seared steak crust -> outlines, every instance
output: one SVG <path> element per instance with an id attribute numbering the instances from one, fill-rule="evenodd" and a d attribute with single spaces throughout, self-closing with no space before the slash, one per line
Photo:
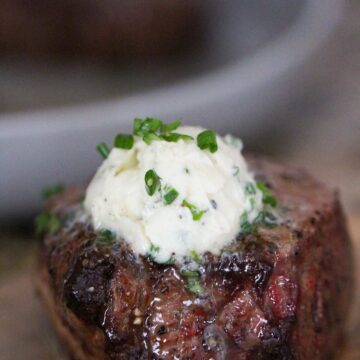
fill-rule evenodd
<path id="1" fill-rule="evenodd" d="M 44 237 L 41 252 L 40 290 L 49 306 L 59 332 L 67 344 L 72 356 L 79 359 L 318 359 L 328 359 L 341 340 L 352 290 L 352 271 L 351 248 L 341 208 L 335 193 L 300 169 L 283 167 L 261 159 L 249 159 L 249 164 L 257 179 L 265 181 L 279 201 L 278 226 L 271 228 L 259 228 L 252 234 L 240 237 L 219 256 L 206 254 L 200 267 L 201 278 L 205 295 L 198 297 L 189 291 L 179 269 L 174 265 L 159 265 L 146 258 L 137 259 L 124 242 L 113 241 L 103 242 L 87 220 L 74 217 L 80 206 L 81 191 L 73 190 L 54 198 L 49 204 L 49 210 L 61 218 L 64 225 L 58 233 Z"/>

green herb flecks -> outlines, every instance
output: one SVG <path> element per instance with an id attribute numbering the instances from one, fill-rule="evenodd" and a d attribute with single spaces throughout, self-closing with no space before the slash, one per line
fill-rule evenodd
<path id="1" fill-rule="evenodd" d="M 192 250 L 191 253 L 191 259 L 198 264 L 201 264 L 202 262 L 202 260 L 198 253 L 194 250 Z"/>
<path id="2" fill-rule="evenodd" d="M 187 285 L 188 290 L 192 293 L 197 296 L 200 296 L 204 294 L 204 290 L 200 280 L 200 274 L 196 271 L 182 271 L 181 273 L 183 277 L 185 277 Z"/>
<path id="3" fill-rule="evenodd" d="M 163 199 L 163 202 L 167 205 L 169 205 L 174 202 L 179 195 L 178 191 L 169 185 L 162 186 L 161 183 L 161 179 L 159 175 L 152 169 L 151 169 L 146 172 L 145 177 L 145 185 L 148 195 L 153 196 L 156 191 L 161 190 L 161 194 Z"/>
<path id="4" fill-rule="evenodd" d="M 111 245 L 113 244 L 116 237 L 116 235 L 111 231 L 107 229 L 104 229 L 100 231 L 96 238 L 96 242 L 101 245 Z"/>
<path id="5" fill-rule="evenodd" d="M 57 184 L 51 187 L 47 187 L 42 190 L 42 196 L 44 199 L 48 199 L 55 195 L 56 195 L 63 192 L 64 190 L 64 185 L 62 184 Z"/>
<path id="6" fill-rule="evenodd" d="M 133 128 L 134 134 L 142 138 L 145 143 L 149 145 L 154 141 L 159 141 L 176 142 L 180 140 L 187 141 L 194 140 L 191 136 L 174 132 L 181 124 L 181 120 L 175 120 L 174 122 L 167 124 L 160 120 L 161 119 L 151 118 L 148 117 L 144 119 L 134 118 L 134 124 Z"/>
<path id="7" fill-rule="evenodd" d="M 240 234 L 244 236 L 246 236 L 255 232 L 260 227 L 273 228 L 277 226 L 277 219 L 274 215 L 267 211 L 260 211 L 253 221 L 249 221 L 249 215 L 247 211 L 246 211 L 241 215 L 240 222 Z"/>
<path id="8" fill-rule="evenodd" d="M 160 247 L 158 246 L 156 246 L 152 243 L 150 243 L 150 246 L 148 252 L 147 251 L 146 255 L 151 261 L 155 261 L 156 255 L 157 254 L 159 253 L 160 249 Z"/>
<path id="9" fill-rule="evenodd" d="M 184 134 L 176 133 L 172 132 L 167 134 L 161 135 L 161 138 L 168 142 L 177 142 L 180 140 L 187 142 L 194 140 L 194 139 L 192 136 Z"/>
<path id="10" fill-rule="evenodd" d="M 106 143 L 102 143 L 98 144 L 96 148 L 97 150 L 104 159 L 105 159 L 109 156 L 110 152 L 110 151 Z"/>
<path id="11" fill-rule="evenodd" d="M 262 182 L 258 181 L 256 184 L 257 188 L 262 192 L 263 198 L 262 200 L 264 205 L 269 205 L 272 207 L 276 207 L 277 205 L 277 201 L 275 197 L 266 185 Z"/>
<path id="12" fill-rule="evenodd" d="M 61 227 L 61 222 L 59 218 L 55 215 L 48 212 L 44 212 L 42 213 L 36 217 L 35 222 L 36 234 L 38 235 L 51 234 L 55 234 Z"/>
<path id="13" fill-rule="evenodd" d="M 168 124 L 164 123 L 163 122 L 160 128 L 160 132 L 161 134 L 165 134 L 171 132 L 172 132 L 178 128 L 180 125 L 181 127 L 181 120 L 179 119 L 176 120 Z"/>
<path id="14" fill-rule="evenodd" d="M 140 136 L 142 135 L 139 135 L 141 130 L 141 125 L 142 127 L 143 120 L 139 118 L 135 118 L 133 122 L 133 133 Z"/>
<path id="15" fill-rule="evenodd" d="M 160 247 L 159 246 L 155 246 L 152 242 L 150 245 L 149 251 L 152 252 L 158 253 L 160 251 Z"/>
<path id="16" fill-rule="evenodd" d="M 162 264 L 167 265 L 171 265 L 175 264 L 175 260 L 174 256 L 171 256 L 167 261 Z"/>
<path id="17" fill-rule="evenodd" d="M 115 137 L 114 142 L 114 146 L 117 148 L 124 149 L 128 150 L 132 148 L 134 144 L 134 139 L 133 135 L 129 134 L 119 134 Z"/>
<path id="18" fill-rule="evenodd" d="M 246 183 L 245 187 L 245 191 L 247 195 L 255 195 L 256 193 L 256 189 L 253 183 L 249 182 L 247 183 Z"/>
<path id="19" fill-rule="evenodd" d="M 148 133 L 143 135 L 143 141 L 148 145 L 149 145 L 154 141 L 158 141 L 162 140 L 162 138 L 156 134 L 154 133 Z"/>
<path id="20" fill-rule="evenodd" d="M 177 190 L 168 186 L 166 186 L 164 190 L 165 194 L 164 192 L 163 199 L 165 204 L 169 205 L 174 202 L 176 198 L 177 198 L 179 194 Z"/>
<path id="21" fill-rule="evenodd" d="M 206 130 L 197 135 L 197 144 L 200 149 L 205 150 L 207 149 L 212 153 L 216 152 L 218 148 L 215 131 L 210 130 Z"/>
<path id="22" fill-rule="evenodd" d="M 151 169 L 147 171 L 145 175 L 145 185 L 147 193 L 151 196 L 159 189 L 160 189 L 160 178 L 156 173 L 154 170 Z"/>
<path id="23" fill-rule="evenodd" d="M 244 211 L 240 219 L 240 233 L 241 235 L 246 236 L 252 233 L 256 229 L 256 225 L 252 222 L 249 221 L 249 216 L 247 211 Z"/>
<path id="24" fill-rule="evenodd" d="M 190 211 L 192 215 L 193 220 L 195 221 L 199 221 L 202 217 L 206 211 L 198 209 L 196 206 L 190 203 L 186 200 L 183 200 L 182 205 L 182 206 L 187 207 Z"/>
<path id="25" fill-rule="evenodd" d="M 142 137 L 147 134 L 154 133 L 160 128 L 163 122 L 161 120 L 154 118 L 150 118 L 148 117 L 143 120 L 138 118 L 134 119 L 134 126 L 133 131 L 134 129 L 134 134 L 139 136 Z"/>
<path id="26" fill-rule="evenodd" d="M 263 210 L 262 212 L 261 210 L 255 219 L 254 222 L 260 226 L 268 228 L 273 228 L 277 226 L 278 225 L 278 221 L 276 216 L 270 212 L 268 211 Z"/>

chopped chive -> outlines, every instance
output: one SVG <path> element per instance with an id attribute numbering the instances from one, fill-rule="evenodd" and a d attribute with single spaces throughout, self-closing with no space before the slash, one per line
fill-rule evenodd
<path id="1" fill-rule="evenodd" d="M 44 199 L 48 199 L 55 195 L 56 195 L 63 192 L 64 190 L 64 185 L 59 183 L 51 187 L 47 187 L 42 190 L 42 196 Z"/>
<path id="2" fill-rule="evenodd" d="M 160 133 L 163 134 L 171 132 L 177 129 L 181 124 L 181 120 L 178 119 L 168 124 L 162 123 L 161 127 L 160 128 Z"/>
<path id="3" fill-rule="evenodd" d="M 135 135 L 142 137 L 143 141 L 149 145 L 154 141 L 159 141 L 164 140 L 168 142 L 176 142 L 180 140 L 187 141 L 193 140 L 193 137 L 183 134 L 172 132 L 175 130 L 181 125 L 181 120 L 175 120 L 174 122 L 167 124 L 162 121 L 162 120 L 154 118 L 147 118 L 143 119 L 135 118 L 134 123 L 133 130 Z"/>
<path id="4" fill-rule="evenodd" d="M 218 148 L 215 131 L 210 130 L 206 130 L 197 135 L 197 144 L 200 149 L 205 150 L 207 149 L 212 153 L 216 152 Z"/>
<path id="5" fill-rule="evenodd" d="M 260 211 L 256 217 L 251 223 L 250 220 L 249 222 L 247 210 L 241 215 L 240 222 L 240 234 L 244 236 L 246 236 L 250 234 L 255 232 L 258 228 L 259 227 L 273 228 L 277 226 L 277 220 L 275 216 L 269 212 L 267 211 Z"/>
<path id="6" fill-rule="evenodd" d="M 96 242 L 100 244 L 101 245 L 111 245 L 115 239 L 116 238 L 115 234 L 111 231 L 107 229 L 104 229 L 100 231 L 96 238 Z"/>
<path id="7" fill-rule="evenodd" d="M 240 234 L 244 236 L 248 235 L 252 233 L 256 230 L 256 227 L 253 223 L 245 222 L 243 224 L 242 222 Z"/>
<path id="8" fill-rule="evenodd" d="M 261 191 L 263 195 L 263 200 L 262 198 L 263 203 L 269 205 L 273 207 L 276 207 L 277 205 L 277 201 L 275 197 L 266 185 L 262 182 L 258 181 L 256 184 L 257 188 Z"/>
<path id="9" fill-rule="evenodd" d="M 269 228 L 273 228 L 277 226 L 277 219 L 275 215 L 267 211 L 260 211 L 257 217 L 255 218 L 254 223 L 258 225 L 259 226 L 261 226 Z"/>
<path id="10" fill-rule="evenodd" d="M 162 121 L 162 120 L 155 118 L 151 118 L 147 117 L 143 122 L 142 127 L 142 131 L 145 132 L 154 132 L 158 130 L 161 126 L 163 122 Z"/>
<path id="11" fill-rule="evenodd" d="M 117 148 L 126 149 L 130 149 L 133 147 L 134 143 L 134 139 L 133 135 L 129 134 L 118 134 L 115 138 L 114 142 L 114 146 Z"/>
<path id="12" fill-rule="evenodd" d="M 148 145 L 149 145 L 154 141 L 162 140 L 163 139 L 154 133 L 147 133 L 145 134 L 144 134 L 142 139 L 143 139 L 144 142 Z"/>
<path id="13" fill-rule="evenodd" d="M 146 117 L 144 120 L 140 119 L 135 119 L 134 122 L 134 133 L 137 135 L 142 136 L 146 134 L 153 133 L 154 133 L 159 129 L 162 124 L 162 121 L 158 119 Z"/>
<path id="14" fill-rule="evenodd" d="M 173 188 L 169 188 L 165 190 L 167 191 L 163 197 L 165 204 L 169 205 L 170 204 L 177 198 L 179 194 L 177 190 Z"/>
<path id="15" fill-rule="evenodd" d="M 143 122 L 142 119 L 138 118 L 135 118 L 133 124 L 133 132 L 135 135 L 139 135 L 142 123 Z"/>
<path id="16" fill-rule="evenodd" d="M 182 206 L 186 207 L 191 211 L 192 217 L 194 221 L 197 221 L 201 219 L 205 212 L 204 211 L 199 209 L 194 205 L 183 199 Z"/>
<path id="17" fill-rule="evenodd" d="M 152 242 L 150 245 L 149 251 L 152 252 L 156 252 L 157 254 L 160 250 L 160 247 L 159 246 L 155 246 Z"/>
<path id="18" fill-rule="evenodd" d="M 48 212 L 44 212 L 42 213 L 36 217 L 35 221 L 36 233 L 38 235 L 42 235 L 47 233 L 52 234 L 56 233 L 60 228 L 61 226 L 61 222 L 59 218 L 53 214 L 52 214 Z"/>
<path id="19" fill-rule="evenodd" d="M 97 148 L 97 150 L 104 159 L 105 159 L 109 156 L 110 152 L 110 151 L 106 143 L 101 143 L 99 144 L 98 144 L 96 148 Z"/>
<path id="20" fill-rule="evenodd" d="M 150 243 L 149 251 L 146 254 L 146 255 L 151 261 L 155 261 L 156 253 L 159 253 L 160 249 L 160 247 L 158 246 L 156 246 L 152 243 Z"/>
<path id="21" fill-rule="evenodd" d="M 198 253 L 194 250 L 191 251 L 191 256 L 192 260 L 196 262 L 197 264 L 201 264 L 202 261 L 201 258 Z"/>
<path id="22" fill-rule="evenodd" d="M 200 281 L 200 276 L 198 272 L 196 271 L 182 271 L 181 273 L 186 279 L 187 283 L 187 287 L 190 292 L 197 296 L 199 296 L 203 295 L 204 291 Z"/>
<path id="23" fill-rule="evenodd" d="M 168 259 L 168 260 L 163 263 L 165 265 L 173 265 L 175 263 L 175 259 L 173 255 Z"/>
<path id="24" fill-rule="evenodd" d="M 249 195 L 255 195 L 256 191 L 256 189 L 253 183 L 249 182 L 247 182 L 245 186 L 245 192 Z"/>
<path id="25" fill-rule="evenodd" d="M 168 142 L 176 142 L 180 140 L 187 142 L 195 139 L 192 136 L 184 134 L 176 133 L 170 133 L 168 134 L 161 135 L 161 138 Z"/>
<path id="26" fill-rule="evenodd" d="M 249 221 L 248 216 L 248 212 L 246 211 L 244 211 L 240 219 L 240 234 L 245 236 L 251 234 L 255 229 L 255 225 Z"/>
<path id="27" fill-rule="evenodd" d="M 154 170 L 151 169 L 147 171 L 145 175 L 145 185 L 148 195 L 152 196 L 160 187 L 160 177 L 158 176 Z"/>

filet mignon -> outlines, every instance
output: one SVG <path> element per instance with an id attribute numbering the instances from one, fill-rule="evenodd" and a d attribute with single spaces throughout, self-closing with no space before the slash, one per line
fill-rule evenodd
<path id="1" fill-rule="evenodd" d="M 78 359 L 328 359 L 341 342 L 352 292 L 352 272 L 351 247 L 342 210 L 336 193 L 301 169 L 281 166 L 262 159 L 249 158 L 249 166 L 257 179 L 266 183 L 278 200 L 278 224 L 271 228 L 259 226 L 249 234 L 241 236 L 219 256 L 206 254 L 199 269 L 203 294 L 197 295 L 189 291 L 184 276 L 176 265 L 159 265 L 144 257 L 137 259 L 125 243 L 100 236 L 86 219 L 73 214 L 80 214 L 83 190 L 70 190 L 49 200 L 47 210 L 59 218 L 62 226 L 51 234 L 43 235 L 40 256 L 39 289 L 49 309 L 59 334 L 66 344 L 71 355 Z"/>

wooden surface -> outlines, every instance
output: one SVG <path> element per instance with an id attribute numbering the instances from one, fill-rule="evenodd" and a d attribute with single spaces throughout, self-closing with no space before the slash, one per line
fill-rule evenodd
<path id="1" fill-rule="evenodd" d="M 30 262 L 23 270 L 13 273 L 9 273 L 0 280 L 0 359 L 3 360 L 63 360 L 67 359 L 58 342 L 51 326 L 43 310 L 41 303 L 37 298 L 34 290 L 31 270 L 32 266 Z M 360 359 L 360 287 L 358 286 L 349 323 L 349 335 L 343 349 L 339 349 L 338 359 L 347 360 Z M 350 221 L 350 228 L 352 235 L 354 246 L 354 253 L 356 264 L 360 264 L 360 217 L 357 219 L 353 217 Z M 360 269 L 359 265 L 356 270 L 356 282 L 360 286 Z"/>

